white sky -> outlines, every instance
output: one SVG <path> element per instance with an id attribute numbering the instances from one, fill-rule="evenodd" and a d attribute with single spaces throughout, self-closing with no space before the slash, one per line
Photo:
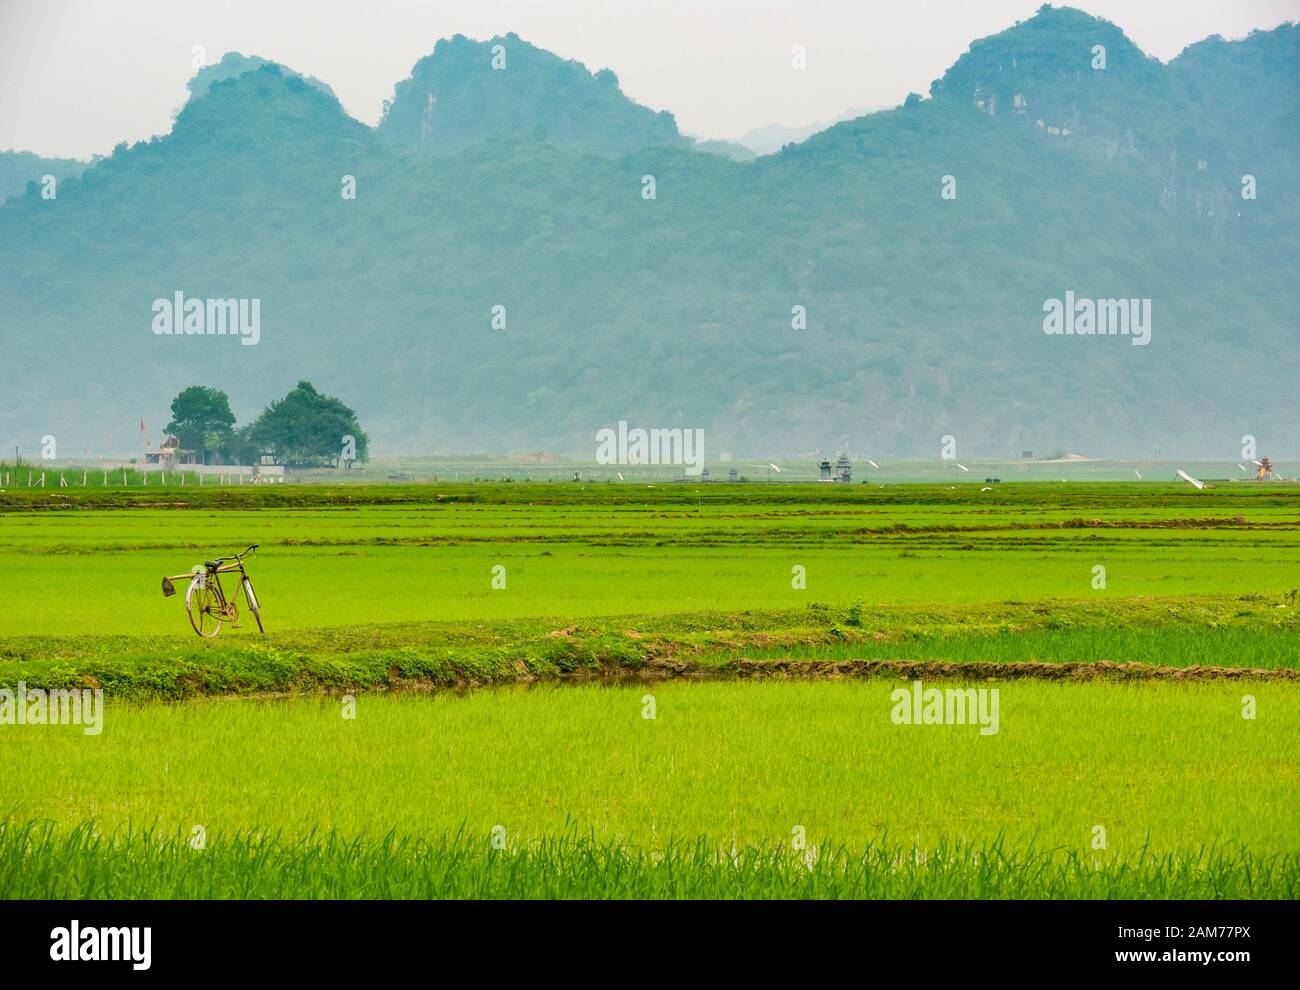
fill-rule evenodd
<path id="1" fill-rule="evenodd" d="M 625 94 L 657 110 L 671 110 L 686 133 L 725 139 L 771 123 L 795 125 L 834 118 L 848 108 L 895 105 L 911 90 L 923 93 L 972 42 L 1033 15 L 1041 0 L 514 0 L 122 0 L 0 0 L 0 149 L 32 150 L 49 157 L 84 157 L 167 131 L 186 94 L 194 45 L 204 45 L 210 63 L 231 49 L 267 57 L 331 84 L 349 114 L 373 125 L 394 86 L 439 39 L 458 33 L 481 39 L 513 31 L 532 43 L 597 69 L 610 66 L 618 75 Z M 1115 22 L 1146 52 L 1167 61 L 1189 44 L 1216 33 L 1232 39 L 1300 17 L 1300 0 L 1078 0 L 1073 5 Z M 802 73 L 790 69 L 791 46 L 806 46 L 809 66 Z"/>

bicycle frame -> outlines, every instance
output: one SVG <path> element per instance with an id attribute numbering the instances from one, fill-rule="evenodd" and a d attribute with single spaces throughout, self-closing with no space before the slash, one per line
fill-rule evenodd
<path id="1" fill-rule="evenodd" d="M 238 599 L 239 588 L 248 577 L 242 563 L 231 565 L 224 565 L 212 570 L 203 572 L 206 580 L 214 589 L 218 600 L 223 609 Z M 226 598 L 223 587 L 218 577 L 219 573 L 229 573 L 239 571 L 241 576 L 240 581 L 235 590 L 231 599 Z"/>
<path id="2" fill-rule="evenodd" d="M 199 569 L 183 574 L 165 576 L 163 580 L 168 583 L 164 588 L 164 592 L 169 596 L 174 593 L 174 586 L 168 593 L 167 586 L 176 581 L 189 581 L 202 574 L 206 580 L 210 578 L 215 579 L 219 573 L 229 573 L 238 570 L 241 574 L 241 582 L 248 577 L 242 563 L 223 565 L 215 569 Z M 223 605 L 227 603 L 219 579 L 211 581 Z"/>

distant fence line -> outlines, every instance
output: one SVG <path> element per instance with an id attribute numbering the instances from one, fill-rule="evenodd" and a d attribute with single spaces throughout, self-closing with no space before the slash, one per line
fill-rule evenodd
<path id="1" fill-rule="evenodd" d="M 66 470 L 80 470 L 86 466 L 91 470 L 133 470 L 142 473 L 182 473 L 235 476 L 240 475 L 251 476 L 255 466 L 243 465 L 181 464 L 168 467 L 157 464 L 143 464 L 118 461 L 106 462 L 95 465 L 71 465 Z M 260 465 L 257 470 L 260 476 L 281 476 L 285 474 L 284 465 Z"/>
<path id="2" fill-rule="evenodd" d="M 0 464 L 0 488 L 52 488 L 149 486 L 228 485 L 283 483 L 286 477 L 282 466 L 263 467 L 255 478 L 250 466 L 184 465 L 178 469 L 168 469 L 161 466 L 119 463 L 90 466 L 69 466 L 61 468 L 37 464 Z"/>

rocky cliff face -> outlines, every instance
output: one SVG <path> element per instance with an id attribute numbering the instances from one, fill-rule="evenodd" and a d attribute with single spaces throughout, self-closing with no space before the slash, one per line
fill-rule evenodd
<path id="1" fill-rule="evenodd" d="M 409 78 L 399 83 L 379 128 L 383 136 L 443 153 L 513 132 L 521 132 L 558 147 L 613 156 L 649 146 L 687 147 L 671 113 L 657 113 L 628 99 L 620 90 L 616 75 L 608 68 L 593 74 L 579 62 L 561 59 L 511 34 L 479 43 L 460 35 L 438 42 L 432 54 L 416 63 Z"/>

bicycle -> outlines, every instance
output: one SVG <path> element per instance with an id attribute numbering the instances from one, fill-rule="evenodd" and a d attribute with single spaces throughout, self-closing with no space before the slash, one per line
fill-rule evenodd
<path id="1" fill-rule="evenodd" d="M 229 621 L 233 628 L 238 628 L 239 610 L 236 604 L 241 586 L 249 609 L 254 616 L 260 632 L 265 632 L 260 615 L 260 607 L 244 565 L 243 557 L 257 550 L 258 544 L 252 544 L 241 553 L 208 561 L 188 574 L 162 577 L 162 590 L 165 597 L 172 597 L 177 591 L 172 581 L 190 579 L 186 594 L 186 606 L 192 626 L 200 637 L 211 638 L 219 635 L 223 621 Z M 226 597 L 219 575 L 238 571 L 240 578 L 239 583 L 230 599 Z"/>

